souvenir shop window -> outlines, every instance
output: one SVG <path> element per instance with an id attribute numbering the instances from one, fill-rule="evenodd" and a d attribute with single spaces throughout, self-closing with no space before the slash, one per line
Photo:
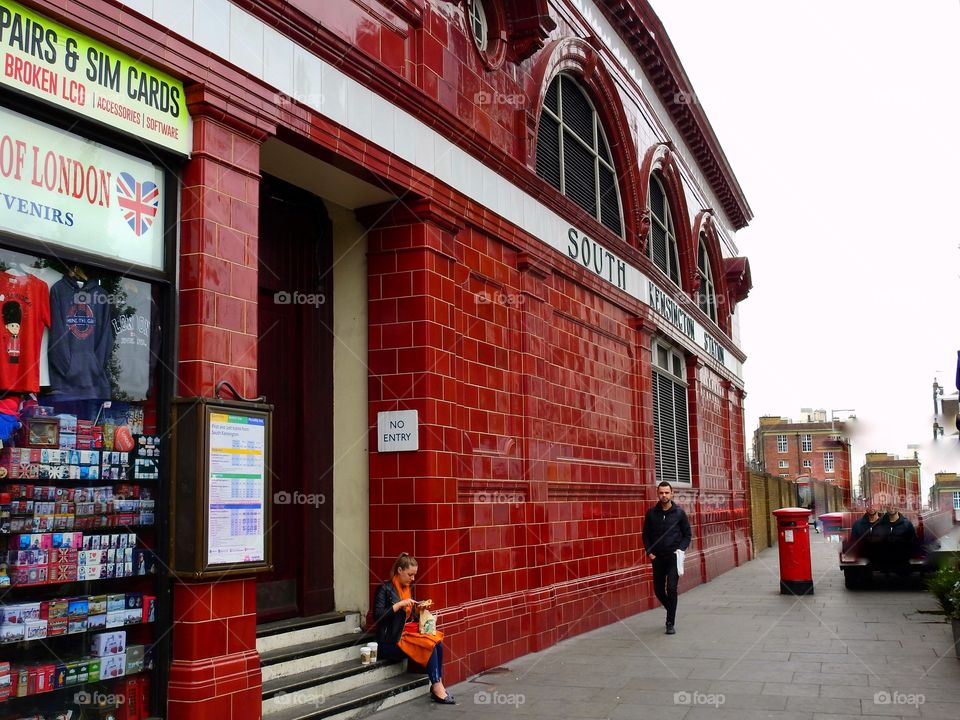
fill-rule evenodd
<path id="1" fill-rule="evenodd" d="M 156 524 L 161 452 L 156 385 L 161 337 L 157 286 L 143 280 L 51 258 L 0 248 L 0 590 L 0 720 L 104 718 L 139 720 L 157 712 L 150 705 L 151 672 L 156 663 L 157 559 Z"/>

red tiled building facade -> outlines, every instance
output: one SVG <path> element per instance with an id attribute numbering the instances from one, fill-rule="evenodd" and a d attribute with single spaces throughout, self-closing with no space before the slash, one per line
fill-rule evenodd
<path id="1" fill-rule="evenodd" d="M 733 239 L 753 215 L 659 20 L 646 1 L 442 0 L 185 0 L 173 6 L 157 0 L 79 0 L 70 3 L 30 2 L 37 11 L 157 66 L 183 82 L 193 131 L 190 156 L 171 168 L 179 180 L 176 394 L 210 397 L 220 379 L 275 405 L 274 490 L 325 500 L 313 506 L 276 505 L 273 532 L 274 572 L 216 582 L 173 582 L 168 718 L 259 718 L 261 675 L 255 637 L 257 622 L 345 608 L 367 613 L 373 590 L 401 550 L 419 557 L 418 596 L 433 598 L 446 638 L 446 684 L 656 605 L 639 533 L 659 479 L 671 479 L 694 528 L 682 588 L 691 588 L 747 560 L 751 556 L 737 306 L 751 289 L 749 266 Z M 418 447 L 410 452 L 379 448 L 378 413 L 417 410 Z M 850 472 L 837 452 L 836 474 Z"/>

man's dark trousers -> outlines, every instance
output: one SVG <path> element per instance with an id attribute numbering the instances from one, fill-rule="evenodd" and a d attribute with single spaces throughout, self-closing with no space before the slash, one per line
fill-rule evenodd
<path id="1" fill-rule="evenodd" d="M 678 599 L 678 583 L 679 577 L 677 569 L 677 557 L 675 553 L 669 552 L 665 554 L 656 556 L 652 563 L 654 589 L 656 596 L 667 612 L 666 623 L 669 625 L 674 625 Z"/>

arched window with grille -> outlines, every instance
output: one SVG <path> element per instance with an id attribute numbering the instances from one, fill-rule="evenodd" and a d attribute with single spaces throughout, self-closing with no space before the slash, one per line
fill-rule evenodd
<path id="1" fill-rule="evenodd" d="M 536 161 L 537 174 L 589 213 L 616 234 L 622 236 L 623 225 L 617 175 L 606 136 L 595 108 L 580 84 L 571 76 L 561 73 L 552 80 L 547 92 L 538 130 Z"/>
<path id="2" fill-rule="evenodd" d="M 705 237 L 701 234 L 698 245 L 698 271 L 700 282 L 698 294 L 698 303 L 700 308 L 714 323 L 718 323 L 716 293 L 710 261 L 706 246 Z"/>
<path id="3" fill-rule="evenodd" d="M 648 244 L 648 254 L 656 266 L 666 274 L 676 285 L 680 286 L 679 256 L 674 221 L 667 194 L 659 174 L 655 173 L 650 176 L 649 187 L 650 233 Z"/>

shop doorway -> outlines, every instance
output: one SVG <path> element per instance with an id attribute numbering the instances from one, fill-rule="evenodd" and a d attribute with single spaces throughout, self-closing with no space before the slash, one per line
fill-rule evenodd
<path id="1" fill-rule="evenodd" d="M 257 606 L 258 622 L 313 615 L 334 609 L 333 574 L 333 308 L 331 223 L 323 201 L 315 195 L 264 174 L 260 185 L 258 331 L 258 389 L 274 407 L 272 533 L 274 572 L 258 577 Z"/>

